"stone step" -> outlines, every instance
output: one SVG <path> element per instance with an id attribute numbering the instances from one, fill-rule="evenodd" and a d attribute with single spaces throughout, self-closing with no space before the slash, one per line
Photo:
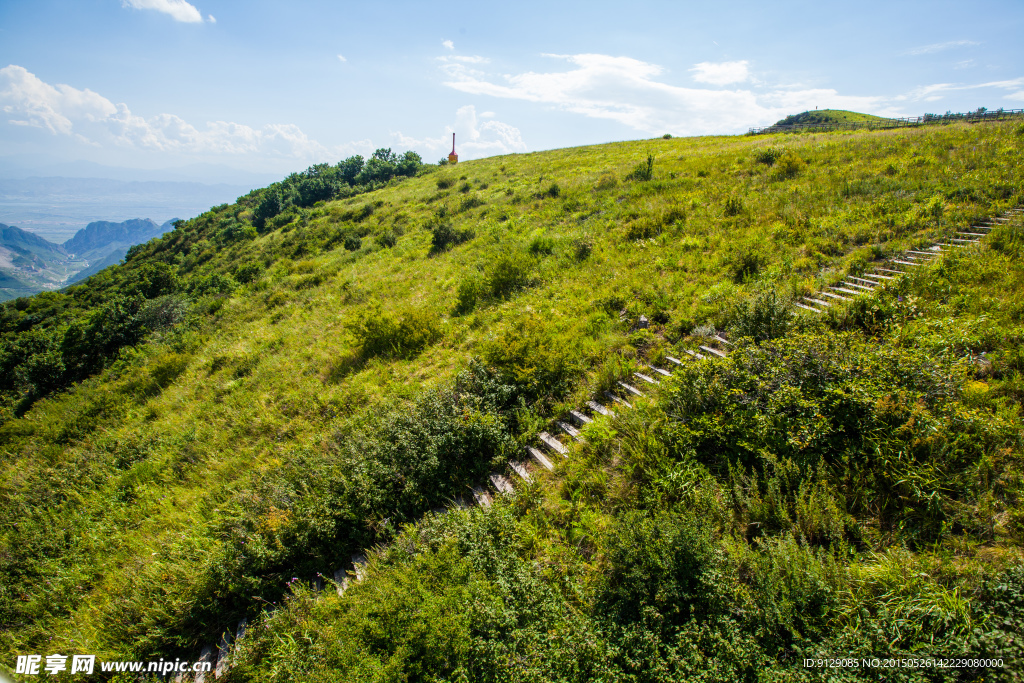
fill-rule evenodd
<path id="1" fill-rule="evenodd" d="M 365 572 L 367 560 L 364 554 L 354 554 L 351 558 L 354 574 L 355 572 L 355 582 L 361 582 L 365 577 Z"/>
<path id="2" fill-rule="evenodd" d="M 622 405 L 628 408 L 634 407 L 628 402 L 616 395 L 606 391 L 604 392 L 605 396 L 612 400 L 613 403 L 617 403 Z"/>
<path id="3" fill-rule="evenodd" d="M 559 441 L 546 432 L 542 432 L 537 436 L 542 442 L 554 451 L 566 457 L 567 457 L 568 451 Z"/>
<path id="4" fill-rule="evenodd" d="M 887 276 L 869 273 L 864 273 L 863 276 L 867 278 L 879 279 L 884 280 L 888 280 L 895 279 L 891 276 Z"/>
<path id="5" fill-rule="evenodd" d="M 533 460 L 546 469 L 553 472 L 553 465 L 543 453 L 531 447 L 527 447 L 527 451 Z"/>
<path id="6" fill-rule="evenodd" d="M 608 417 L 613 417 L 615 416 L 614 412 L 606 408 L 602 405 L 592 400 L 587 402 L 586 406 L 593 411 L 601 415 Z"/>
<path id="7" fill-rule="evenodd" d="M 226 630 L 222 635 L 217 648 L 217 663 L 213 670 L 214 678 L 220 678 L 230 669 L 230 650 L 233 640 L 233 636 L 230 630 Z"/>
<path id="8" fill-rule="evenodd" d="M 504 494 L 510 494 L 514 492 L 511 482 L 503 474 L 497 473 L 493 473 L 488 476 L 497 491 Z"/>
<path id="9" fill-rule="evenodd" d="M 733 342 L 731 342 L 717 334 L 712 338 L 715 340 L 727 345 L 731 346 Z"/>
<path id="10" fill-rule="evenodd" d="M 525 464 L 518 461 L 511 461 L 510 466 L 515 473 L 522 479 L 527 482 L 532 482 L 532 478 Z"/>
<path id="11" fill-rule="evenodd" d="M 633 386 L 620 381 L 618 381 L 617 384 L 628 392 L 638 397 L 643 397 L 644 395 L 640 390 Z"/>
<path id="12" fill-rule="evenodd" d="M 943 243 L 939 245 L 943 247 L 958 248 L 965 248 L 968 246 L 964 244 L 945 244 Z"/>
<path id="13" fill-rule="evenodd" d="M 866 284 L 870 288 L 878 287 L 876 286 L 879 284 L 877 281 L 854 276 L 850 276 L 849 279 L 858 281 L 858 282 Z"/>
<path id="14" fill-rule="evenodd" d="M 702 350 L 712 354 L 721 358 L 725 358 L 727 355 L 726 353 L 712 347 L 701 345 L 698 347 Z"/>
<path id="15" fill-rule="evenodd" d="M 822 305 L 823 306 L 830 307 L 832 303 L 821 300 L 808 297 L 803 297 L 803 300 Z"/>
<path id="16" fill-rule="evenodd" d="M 561 430 L 577 441 L 581 442 L 584 440 L 579 431 L 571 425 L 563 421 L 555 421 Z"/>
<path id="17" fill-rule="evenodd" d="M 683 365 L 682 361 L 676 358 L 669 356 L 664 357 L 670 362 L 678 366 L 682 366 Z"/>
<path id="18" fill-rule="evenodd" d="M 633 375 L 639 379 L 653 385 L 657 385 L 661 383 L 649 376 L 648 376 L 638 372 L 634 372 Z"/>
<path id="19" fill-rule="evenodd" d="M 862 293 L 855 290 L 848 289 L 838 286 L 832 286 L 832 289 L 856 296 Z"/>
<path id="20" fill-rule="evenodd" d="M 987 233 L 982 233 L 962 232 L 958 232 L 955 234 L 959 235 L 970 236 L 983 237 L 987 236 Z"/>
<path id="21" fill-rule="evenodd" d="M 691 350 L 685 348 L 684 352 L 694 358 L 699 359 L 705 359 L 705 356 L 701 354 Z"/>
<path id="22" fill-rule="evenodd" d="M 801 304 L 797 302 L 794 302 L 794 305 L 800 308 L 818 313 L 822 313 L 823 311 L 821 309 L 815 308 Z"/>
<path id="23" fill-rule="evenodd" d="M 570 417 L 581 427 L 587 424 L 592 422 L 591 418 L 590 418 L 578 411 L 574 410 L 570 410 L 569 413 Z"/>
<path id="24" fill-rule="evenodd" d="M 344 568 L 340 568 L 334 571 L 333 576 L 337 592 L 340 597 L 343 594 L 349 583 L 349 578 Z"/>
<path id="25" fill-rule="evenodd" d="M 867 286 L 851 282 L 845 282 L 845 281 L 840 284 L 849 287 L 854 287 L 863 290 L 868 291 L 872 291 L 872 288 Z M 845 291 L 844 289 L 840 291 Z"/>
<path id="26" fill-rule="evenodd" d="M 915 262 L 896 259 L 891 259 L 891 262 L 903 265 L 914 266 L 918 266 L 922 264 Z"/>
<path id="27" fill-rule="evenodd" d="M 892 273 L 898 275 L 905 275 L 906 273 L 902 271 L 894 270 L 880 267 L 875 269 L 878 271 Z M 879 277 L 884 277 L 883 275 Z M 893 277 L 889 279 L 894 279 Z"/>
<path id="28" fill-rule="evenodd" d="M 201 664 L 205 665 L 195 674 L 194 683 L 204 683 L 209 675 L 207 674 L 212 674 L 216 656 L 213 645 L 207 645 L 202 650 L 197 664 Z M 209 665 L 209 673 L 206 669 L 206 665 Z M 212 680 L 214 676 L 210 675 L 208 677 Z"/>
<path id="29" fill-rule="evenodd" d="M 907 253 L 918 255 L 916 256 L 920 257 L 923 256 L 928 258 L 933 259 L 941 254 L 937 252 L 924 252 L 912 250 Z"/>
<path id="30" fill-rule="evenodd" d="M 828 297 L 837 299 L 843 301 L 851 301 L 851 299 L 825 291 L 821 291 L 820 294 Z"/>
<path id="31" fill-rule="evenodd" d="M 472 494 L 478 506 L 483 507 L 490 507 L 492 503 L 492 500 L 490 496 L 482 486 L 474 486 L 471 488 Z"/>
<path id="32" fill-rule="evenodd" d="M 664 377 L 670 377 L 671 373 L 667 370 L 651 365 L 646 366 L 654 372 Z"/>
<path id="33" fill-rule="evenodd" d="M 978 244 L 979 240 L 958 239 L 956 238 L 949 238 L 951 242 L 956 242 L 970 244 Z"/>

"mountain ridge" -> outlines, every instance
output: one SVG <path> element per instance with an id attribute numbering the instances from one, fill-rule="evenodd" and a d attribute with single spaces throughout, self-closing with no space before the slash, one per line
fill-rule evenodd
<path id="1" fill-rule="evenodd" d="M 160 236 L 171 230 L 178 219 L 174 218 L 159 224 L 148 218 L 137 218 L 120 222 L 94 221 L 78 231 L 73 237 L 59 244 L 16 226 L 0 224 L 0 300 L 56 289 L 82 280 L 123 259 L 129 248 Z"/>

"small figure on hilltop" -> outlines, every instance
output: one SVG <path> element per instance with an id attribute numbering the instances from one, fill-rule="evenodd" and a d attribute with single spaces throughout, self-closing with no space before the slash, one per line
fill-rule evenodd
<path id="1" fill-rule="evenodd" d="M 458 164 L 458 156 L 455 151 L 455 134 L 453 131 L 453 145 L 452 152 L 448 156 L 448 164 Z"/>

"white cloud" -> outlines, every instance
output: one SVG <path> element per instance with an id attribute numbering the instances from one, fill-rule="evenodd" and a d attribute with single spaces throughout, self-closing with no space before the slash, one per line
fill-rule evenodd
<path id="1" fill-rule="evenodd" d="M 215 24 L 216 22 L 216 18 L 211 14 L 207 16 L 207 21 L 210 23 Z"/>
<path id="2" fill-rule="evenodd" d="M 454 50 L 454 45 L 452 41 L 450 40 L 444 40 L 441 45 L 450 50 Z"/>
<path id="3" fill-rule="evenodd" d="M 203 23 L 202 15 L 197 8 L 185 0 L 122 0 L 122 6 L 138 9 L 148 9 L 167 14 L 177 21 L 188 23 Z"/>
<path id="4" fill-rule="evenodd" d="M 55 135 L 70 136 L 86 144 L 196 156 L 232 156 L 249 155 L 305 161 L 335 159 L 352 147 L 362 149 L 362 143 L 331 148 L 311 139 L 293 124 L 271 124 L 256 128 L 234 122 L 212 121 L 199 128 L 173 114 L 161 114 L 148 118 L 133 114 L 125 103 L 116 104 L 89 89 L 80 90 L 68 85 L 50 85 L 20 66 L 10 65 L 0 70 L 0 113 L 10 124 L 44 129 Z"/>
<path id="5" fill-rule="evenodd" d="M 437 58 L 438 61 L 450 63 L 461 63 L 482 64 L 489 63 L 490 59 L 477 55 L 470 56 L 452 55 L 447 56 L 441 56 Z"/>
<path id="6" fill-rule="evenodd" d="M 979 42 L 968 40 L 955 40 L 908 49 L 902 54 L 914 56 L 933 53 L 953 48 L 979 45 Z"/>
<path id="7" fill-rule="evenodd" d="M 916 88 L 906 95 L 895 98 L 898 99 L 905 99 L 913 101 L 937 101 L 941 99 L 947 94 L 959 91 L 992 88 L 1007 90 L 1016 90 L 1024 86 L 1024 77 L 1015 79 L 989 82 L 977 84 L 945 83 L 933 84 Z M 1016 93 L 1008 96 L 1011 99 L 1017 99 Z"/>
<path id="8" fill-rule="evenodd" d="M 573 65 L 567 70 L 543 73 L 529 72 L 498 77 L 489 76 L 459 63 L 442 63 L 447 78 L 445 85 L 465 93 L 528 101 L 550 105 L 558 109 L 594 118 L 614 120 L 636 130 L 651 134 L 670 132 L 678 135 L 739 132 L 751 126 L 771 123 L 791 113 L 816 107 L 851 109 L 886 115 L 899 115 L 882 97 L 842 95 L 832 89 L 796 89 L 778 88 L 756 92 L 751 89 L 705 89 L 676 86 L 660 80 L 664 70 L 659 66 L 631 58 L 594 54 L 567 55 L 548 55 Z"/>
<path id="9" fill-rule="evenodd" d="M 117 109 L 109 100 L 90 90 L 78 90 L 67 85 L 51 86 L 22 67 L 10 65 L 0 70 L 0 108 L 12 124 L 44 128 L 55 134 L 71 135 L 74 120 L 91 121 L 102 121 L 115 114 Z"/>
<path id="10" fill-rule="evenodd" d="M 703 62 L 694 65 L 690 70 L 693 74 L 694 81 L 716 85 L 724 85 L 746 81 L 749 77 L 748 60 L 742 60 L 717 63 Z"/>
<path id="11" fill-rule="evenodd" d="M 1024 90 L 1019 91 L 1006 96 L 1007 99 L 1024 101 Z"/>
<path id="12" fill-rule="evenodd" d="M 343 62 L 347 62 L 347 60 L 343 55 L 339 54 L 338 53 L 337 57 L 339 61 Z"/>
<path id="13" fill-rule="evenodd" d="M 450 149 L 452 132 L 456 133 L 456 149 L 462 159 L 524 151 L 527 149 L 519 129 L 500 121 L 488 120 L 480 123 L 474 105 L 466 105 L 456 110 L 454 126 L 446 126 L 444 134 L 439 137 L 418 139 L 399 132 L 392 133 L 392 137 L 399 146 L 427 150 L 431 152 Z"/>

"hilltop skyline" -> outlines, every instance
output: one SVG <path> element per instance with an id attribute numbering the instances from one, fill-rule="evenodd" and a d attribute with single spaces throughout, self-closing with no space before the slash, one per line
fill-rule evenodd
<path id="1" fill-rule="evenodd" d="M 519 4 L 514 7 L 484 8 L 467 3 L 439 4 L 394 3 L 342 8 L 323 2 L 298 2 L 286 8 L 260 0 L 243 6 L 221 0 L 95 0 L 79 3 L 46 1 L 0 7 L 0 166 L 33 157 L 151 169 L 213 164 L 249 172 L 284 173 L 384 147 L 416 150 L 430 163 L 447 153 L 454 131 L 461 159 L 655 136 L 738 133 L 814 107 L 847 109 L 889 117 L 1024 105 L 1024 54 L 1015 38 L 1024 23 L 1024 10 L 1015 2 L 975 3 L 968 14 L 959 3 L 868 3 L 852 13 L 805 3 L 789 3 L 782 9 L 749 2 L 724 8 L 649 2 L 631 5 L 628 14 L 612 3 Z"/>

